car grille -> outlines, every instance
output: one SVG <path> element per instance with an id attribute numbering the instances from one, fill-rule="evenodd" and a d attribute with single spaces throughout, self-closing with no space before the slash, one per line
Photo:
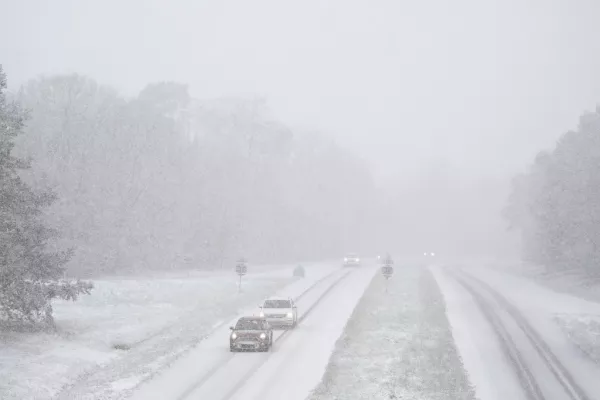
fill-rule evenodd
<path id="1" fill-rule="evenodd" d="M 239 339 L 237 340 L 253 340 L 251 341 L 257 340 L 259 339 L 258 335 L 250 334 L 238 334 L 237 338 Z"/>

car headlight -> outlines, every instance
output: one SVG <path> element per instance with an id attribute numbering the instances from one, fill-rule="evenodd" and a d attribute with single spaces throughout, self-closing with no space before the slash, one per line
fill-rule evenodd
<path id="1" fill-rule="evenodd" d="M 346 258 L 344 258 L 344 262 L 348 262 L 348 259 Z"/>
<path id="2" fill-rule="evenodd" d="M 264 315 L 265 317 L 264 312 L 261 311 L 259 314 L 260 317 L 264 317 Z"/>
<path id="3" fill-rule="evenodd" d="M 266 339 L 266 334 L 265 333 L 261 333 L 260 335 L 260 339 L 264 339 L 262 340 Z"/>
<path id="4" fill-rule="evenodd" d="M 358 258 L 357 257 L 356 262 L 360 262 L 360 259 Z"/>
<path id="5" fill-rule="evenodd" d="M 293 313 L 292 312 L 288 312 L 287 314 L 287 318 L 292 318 L 293 317 Z"/>
<path id="6" fill-rule="evenodd" d="M 435 256 L 435 252 L 434 254 L 432 251 L 431 256 Z"/>
<path id="7" fill-rule="evenodd" d="M 235 332 L 231 334 L 231 339 L 235 340 L 237 338 L 237 334 Z"/>

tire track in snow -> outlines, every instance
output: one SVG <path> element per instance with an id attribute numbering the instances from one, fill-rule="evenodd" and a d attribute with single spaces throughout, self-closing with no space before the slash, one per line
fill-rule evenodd
<path id="1" fill-rule="evenodd" d="M 470 293 L 482 313 L 488 321 L 499 340 L 503 351 L 514 368 L 521 386 L 525 391 L 528 399 L 533 400 L 543 400 L 544 397 L 533 375 L 524 361 L 515 343 L 507 330 L 502 323 L 499 317 L 487 303 L 485 299 L 471 286 L 463 278 L 452 273 L 453 276 L 466 291 Z"/>
<path id="2" fill-rule="evenodd" d="M 462 271 L 453 271 L 451 274 L 474 298 L 500 338 L 504 348 L 510 350 L 507 354 L 518 370 L 519 378 L 530 399 L 541 400 L 546 399 L 519 352 L 514 341 L 502 323 L 497 313 L 493 311 L 493 305 L 474 287 L 478 286 L 494 298 L 500 308 L 509 315 L 524 334 L 546 367 L 552 374 L 563 389 L 569 400 L 592 400 L 577 383 L 567 369 L 560 361 L 547 344 L 535 330 L 520 311 L 504 296 L 484 281 Z"/>

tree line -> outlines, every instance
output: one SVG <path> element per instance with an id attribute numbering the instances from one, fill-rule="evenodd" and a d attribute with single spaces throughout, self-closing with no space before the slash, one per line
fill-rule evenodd
<path id="1" fill-rule="evenodd" d="M 243 256 L 255 262 L 275 262 L 304 259 L 320 259 L 341 254 L 364 243 L 360 233 L 373 218 L 374 181 L 365 163 L 321 133 L 297 131 L 271 118 L 264 99 L 237 99 L 198 100 L 189 95 L 187 85 L 171 82 L 151 83 L 131 99 L 88 77 L 75 74 L 39 77 L 24 84 L 16 93 L 7 94 L 4 74 L 1 81 L 0 138 L 1 203 L 0 262 L 1 285 L 0 306 L 5 318 L 36 308 L 41 314 L 51 316 L 49 305 L 52 297 L 73 298 L 92 289 L 89 284 L 67 278 L 182 268 L 230 268 L 236 258 Z M 32 300 L 38 305 L 18 304 Z"/>
<path id="2" fill-rule="evenodd" d="M 543 265 L 550 271 L 563 271 L 568 270 L 579 271 L 591 276 L 599 276 L 600 270 L 600 108 L 581 116 L 577 129 L 566 133 L 559 138 L 553 150 L 540 152 L 526 172 L 520 174 L 513 179 L 510 196 L 504 214 L 511 227 L 520 231 L 522 243 L 523 258 L 527 261 Z"/>
<path id="3" fill-rule="evenodd" d="M 265 100 L 226 99 L 203 101 L 191 98 L 185 85 L 169 82 L 150 84 L 134 98 L 129 99 L 87 77 L 71 75 L 39 78 L 24 85 L 16 98 L 31 113 L 17 150 L 33 158 L 27 179 L 35 187 L 52 187 L 59 197 L 51 207 L 52 222 L 63 234 L 63 239 L 78 248 L 69 267 L 75 271 L 94 274 L 153 269 L 227 266 L 241 255 L 258 262 L 319 258 L 343 252 L 353 239 L 342 232 L 359 230 L 369 206 L 368 202 L 374 186 L 369 170 L 360 160 L 321 135 L 297 132 L 269 117 Z"/>

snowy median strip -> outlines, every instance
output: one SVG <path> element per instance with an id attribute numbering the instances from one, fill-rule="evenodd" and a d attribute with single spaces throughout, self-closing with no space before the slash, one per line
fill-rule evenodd
<path id="1" fill-rule="evenodd" d="M 361 399 L 369 400 L 382 399 L 474 399 L 474 392 L 470 386 L 452 339 L 452 334 L 445 313 L 444 301 L 435 281 L 428 270 L 415 267 L 398 265 L 395 269 L 395 275 L 389 282 L 388 293 L 385 292 L 385 279 L 379 275 L 374 278 L 354 312 L 337 344 L 322 382 L 313 392 L 308 400 Z"/>

